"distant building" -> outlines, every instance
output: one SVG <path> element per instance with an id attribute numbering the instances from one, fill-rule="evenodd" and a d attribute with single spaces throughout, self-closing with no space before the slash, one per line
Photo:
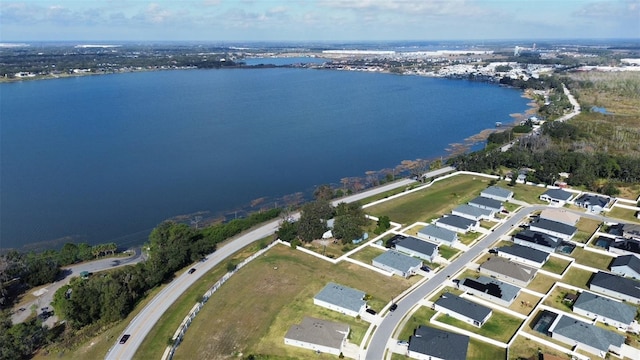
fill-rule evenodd
<path id="1" fill-rule="evenodd" d="M 447 245 L 451 247 L 455 246 L 458 242 L 458 237 L 457 232 L 453 231 L 433 225 L 428 225 L 418 231 L 417 236 L 422 239 L 435 242 L 441 244 Z"/>
<path id="2" fill-rule="evenodd" d="M 636 279 L 640 279 L 640 258 L 636 255 L 623 255 L 615 258 L 611 265 L 611 272 L 615 274 Z"/>
<path id="3" fill-rule="evenodd" d="M 438 255 L 438 246 L 437 244 L 422 240 L 412 237 L 407 237 L 396 244 L 396 250 L 409 255 L 413 257 L 417 257 L 432 263 Z"/>
<path id="4" fill-rule="evenodd" d="M 561 239 L 557 237 L 551 236 L 545 233 L 525 229 L 514 235 L 513 238 L 514 243 L 519 245 L 528 247 L 549 253 L 554 252 L 556 248 L 560 245 Z"/>
<path id="5" fill-rule="evenodd" d="M 409 338 L 408 354 L 409 358 L 425 360 L 466 360 L 470 337 L 464 335 L 437 329 L 421 325 L 414 331 L 414 335 Z"/>
<path id="6" fill-rule="evenodd" d="M 635 318 L 636 314 L 636 308 L 625 303 L 602 296 L 587 291 L 583 291 L 573 305 L 573 312 L 614 327 L 626 330 L 631 325 Z"/>
<path id="7" fill-rule="evenodd" d="M 549 329 L 552 338 L 560 341 L 571 346 L 577 345 L 578 348 L 600 357 L 604 358 L 607 352 L 611 351 L 616 354 L 620 354 L 625 339 L 622 335 L 576 319 L 565 315 L 560 315 L 554 320 Z"/>
<path id="8" fill-rule="evenodd" d="M 612 297 L 635 304 L 640 304 L 640 282 L 627 278 L 603 272 L 597 272 L 592 278 L 589 284 L 589 289 L 596 292 L 611 296 Z"/>
<path id="9" fill-rule="evenodd" d="M 492 309 L 462 298 L 456 295 L 446 292 L 434 304 L 434 309 L 462 321 L 477 327 L 481 327 L 488 320 L 492 313 Z"/>
<path id="10" fill-rule="evenodd" d="M 366 308 L 365 293 L 359 290 L 353 289 L 345 286 L 330 282 L 314 297 L 314 304 L 320 306 L 354 317 L 360 315 Z"/>
<path id="11" fill-rule="evenodd" d="M 572 197 L 572 193 L 561 189 L 549 189 L 544 193 L 540 196 L 540 200 L 548 202 L 554 205 L 560 206 L 564 206 Z"/>
<path id="12" fill-rule="evenodd" d="M 542 267 L 549 258 L 550 254 L 549 252 L 539 250 L 529 246 L 525 246 L 517 244 L 510 246 L 504 246 L 497 249 L 498 253 L 498 256 L 538 268 Z"/>
<path id="13" fill-rule="evenodd" d="M 574 200 L 574 204 L 578 206 L 586 209 L 592 213 L 600 213 L 605 209 L 609 202 L 611 198 L 590 194 L 584 193 Z"/>
<path id="14" fill-rule="evenodd" d="M 350 329 L 349 325 L 310 317 L 304 317 L 300 324 L 292 325 L 286 334 L 283 342 L 288 345 L 295 346 L 323 353 L 329 353 L 338 356 L 342 351 L 347 339 Z"/>
<path id="15" fill-rule="evenodd" d="M 532 231 L 545 233 L 553 237 L 557 237 L 563 240 L 570 240 L 574 236 L 578 229 L 574 226 L 569 225 L 559 222 L 540 218 L 530 223 L 529 229 Z"/>
<path id="16" fill-rule="evenodd" d="M 559 222 L 571 226 L 575 226 L 580 219 L 580 216 L 568 211 L 561 208 L 547 208 L 549 209 L 544 209 L 541 213 L 539 217 L 543 219 Z"/>
<path id="17" fill-rule="evenodd" d="M 460 233 L 464 234 L 470 231 L 475 231 L 479 224 L 477 221 L 472 220 L 462 217 L 455 215 L 450 215 L 441 218 L 436 221 L 435 225 L 439 227 Z"/>
<path id="18" fill-rule="evenodd" d="M 489 210 L 497 213 L 503 210 L 504 208 L 501 202 L 497 200 L 490 198 L 480 196 L 471 200 L 468 204 L 479 208 Z"/>
<path id="19" fill-rule="evenodd" d="M 535 268 L 513 262 L 501 257 L 492 257 L 481 265 L 480 266 L 480 272 L 494 278 L 514 284 L 520 287 L 526 287 L 533 279 L 537 271 Z"/>
<path id="20" fill-rule="evenodd" d="M 381 269 L 406 278 L 416 273 L 416 272 L 424 263 L 420 260 L 393 250 L 389 250 L 382 254 L 372 260 L 372 265 Z"/>
<path id="21" fill-rule="evenodd" d="M 519 287 L 484 276 L 481 276 L 475 279 L 469 278 L 463 279 L 459 284 L 460 289 L 470 294 L 508 308 L 517 297 L 520 291 Z"/>
<path id="22" fill-rule="evenodd" d="M 501 202 L 505 202 L 511 200 L 513 196 L 513 191 L 508 190 L 501 187 L 496 186 L 492 186 L 487 188 L 481 192 L 481 196 L 487 198 L 493 199 Z"/>

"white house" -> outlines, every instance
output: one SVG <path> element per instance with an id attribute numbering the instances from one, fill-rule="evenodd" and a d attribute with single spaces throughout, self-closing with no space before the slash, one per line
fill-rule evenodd
<path id="1" fill-rule="evenodd" d="M 440 244 L 444 244 L 453 247 L 458 243 L 458 237 L 457 232 L 453 231 L 433 225 L 428 225 L 418 231 L 417 235 L 419 238 L 434 242 Z"/>
<path id="2" fill-rule="evenodd" d="M 498 280 L 483 276 L 480 276 L 474 279 L 467 277 L 459 282 L 459 288 L 467 293 L 500 305 L 508 308 L 513 302 L 520 292 L 520 288 L 510 284 L 499 281 Z"/>
<path id="3" fill-rule="evenodd" d="M 418 239 L 413 237 L 407 237 L 396 244 L 395 248 L 396 250 L 409 255 L 415 257 L 425 260 L 429 262 L 433 262 L 438 255 L 438 245 L 427 241 Z"/>
<path id="4" fill-rule="evenodd" d="M 360 315 L 366 308 L 366 302 L 364 298 L 366 294 L 364 292 L 331 282 L 330 281 L 314 298 L 314 304 L 320 306 L 324 307 L 337 312 L 354 317 Z"/>
<path id="5" fill-rule="evenodd" d="M 640 282 L 627 278 L 603 272 L 597 272 L 592 278 L 588 288 L 593 291 L 635 304 L 640 304 Z"/>
<path id="6" fill-rule="evenodd" d="M 462 298 L 456 295 L 446 292 L 434 303 L 434 309 L 445 314 L 474 326 L 481 327 L 488 320 L 492 313 L 492 309 L 476 303 Z"/>
<path id="7" fill-rule="evenodd" d="M 535 221 L 531 222 L 529 228 L 531 231 L 543 233 L 550 235 L 550 236 L 559 238 L 563 240 L 569 240 L 574 236 L 577 231 L 576 227 L 559 222 L 540 218 Z"/>
<path id="8" fill-rule="evenodd" d="M 592 213 L 600 213 L 605 209 L 609 202 L 611 198 L 586 193 L 584 193 L 574 200 L 574 204 L 578 206 L 586 209 Z"/>
<path id="9" fill-rule="evenodd" d="M 492 186 L 487 188 L 481 192 L 481 196 L 487 198 L 497 200 L 501 202 L 505 202 L 510 200 L 513 196 L 513 191 L 508 190 L 501 187 L 496 186 Z"/>
<path id="10" fill-rule="evenodd" d="M 511 246 L 504 246 L 497 248 L 498 256 L 511 260 L 522 263 L 526 265 L 538 268 L 542 267 L 549 259 L 550 253 L 532 247 L 515 244 Z"/>
<path id="11" fill-rule="evenodd" d="M 487 198 L 482 196 L 479 196 L 468 202 L 469 205 L 483 209 L 490 210 L 497 213 L 503 210 L 504 208 L 501 202 L 497 200 L 491 198 Z"/>
<path id="12" fill-rule="evenodd" d="M 616 333 L 565 315 L 560 315 L 554 320 L 549 329 L 552 338 L 571 346 L 577 345 L 577 348 L 588 352 L 602 358 L 610 351 L 620 355 L 625 338 L 621 335 Z"/>
<path id="13" fill-rule="evenodd" d="M 625 255 L 615 258 L 611 265 L 611 272 L 615 274 L 640 280 L 640 258 L 635 254 L 628 254 L 630 255 Z"/>
<path id="14" fill-rule="evenodd" d="M 630 327 L 634 320 L 636 315 L 636 308 L 633 307 L 620 301 L 614 300 L 607 297 L 586 291 L 583 291 L 573 305 L 573 312 L 608 325 L 625 330 Z"/>
<path id="15" fill-rule="evenodd" d="M 378 256 L 372 260 L 372 265 L 381 269 L 392 273 L 402 277 L 407 278 L 417 272 L 423 264 L 423 262 L 416 258 L 406 255 L 394 250 L 389 250 Z"/>
<path id="16" fill-rule="evenodd" d="M 411 358 L 415 359 L 426 360 L 466 359 L 470 337 L 422 325 L 421 325 L 414 331 L 414 334 L 410 337 L 407 355 Z"/>
<path id="17" fill-rule="evenodd" d="M 548 202 L 552 204 L 552 205 L 563 206 L 571 199 L 573 193 L 560 189 L 549 189 L 544 193 L 540 196 L 540 200 Z"/>
<path id="18" fill-rule="evenodd" d="M 442 217 L 435 222 L 436 226 L 443 228 L 460 233 L 465 234 L 470 231 L 474 231 L 479 227 L 479 222 L 466 218 L 455 215 L 447 215 L 449 216 Z"/>
<path id="19" fill-rule="evenodd" d="M 464 204 L 457 207 L 452 210 L 452 215 L 456 215 L 462 217 L 475 221 L 485 220 L 489 220 L 493 219 L 495 215 L 495 211 L 486 209 L 484 209 L 466 204 Z"/>
<path id="20" fill-rule="evenodd" d="M 295 346 L 323 353 L 327 353 L 339 356 L 345 346 L 350 329 L 349 325 L 310 317 L 304 317 L 300 324 L 292 325 L 286 334 L 283 342 L 287 345 Z"/>

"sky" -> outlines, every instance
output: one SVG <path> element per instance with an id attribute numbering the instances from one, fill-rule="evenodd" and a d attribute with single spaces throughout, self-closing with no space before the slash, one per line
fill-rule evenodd
<path id="1" fill-rule="evenodd" d="M 175 0 L 171 1 L 119 0 L 26 0 L 22 1 L 0 0 L 0 42 L 52 41 L 191 41 L 223 42 L 244 41 L 318 41 L 465 40 L 552 39 L 606 39 L 615 38 L 640 39 L 640 0 L 349 0 Z"/>

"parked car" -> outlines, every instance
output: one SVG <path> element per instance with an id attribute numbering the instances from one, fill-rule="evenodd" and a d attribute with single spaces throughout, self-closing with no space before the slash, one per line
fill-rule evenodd
<path id="1" fill-rule="evenodd" d="M 397 345 L 403 346 L 407 346 L 409 345 L 408 341 L 400 340 L 398 342 L 397 340 Z"/>
<path id="2" fill-rule="evenodd" d="M 121 344 L 127 343 L 125 342 L 130 338 L 130 334 L 126 334 L 124 335 L 123 335 L 119 342 Z"/>
<path id="3" fill-rule="evenodd" d="M 397 305 L 398 304 L 394 303 L 390 306 L 390 309 L 388 309 L 392 312 L 396 310 L 397 309 Z"/>
<path id="4" fill-rule="evenodd" d="M 195 268 L 191 268 L 188 272 L 188 274 L 191 274 L 195 272 L 197 270 Z"/>
<path id="5" fill-rule="evenodd" d="M 376 311 L 370 308 L 368 308 L 367 307 L 366 312 L 372 315 L 376 315 Z"/>
<path id="6" fill-rule="evenodd" d="M 421 270 L 426 272 L 430 272 L 431 270 L 431 268 L 429 266 L 425 265 L 421 267 Z"/>
<path id="7" fill-rule="evenodd" d="M 498 250 L 496 248 L 492 248 L 487 251 L 491 254 L 498 254 Z"/>

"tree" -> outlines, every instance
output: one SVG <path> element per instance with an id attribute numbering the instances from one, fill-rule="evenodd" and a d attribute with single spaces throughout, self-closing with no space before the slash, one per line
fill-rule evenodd
<path id="1" fill-rule="evenodd" d="M 363 234 L 362 228 L 367 224 L 367 220 L 361 207 L 355 203 L 348 203 L 340 202 L 336 209 L 336 214 L 333 231 L 334 238 L 341 239 L 343 243 L 347 243 L 352 240 L 360 238 Z"/>
<path id="2" fill-rule="evenodd" d="M 297 237 L 298 233 L 297 227 L 297 223 L 287 220 L 281 221 L 281 223 L 279 228 L 276 233 L 277 238 L 281 240 L 281 241 L 290 242 L 294 240 Z"/>
<path id="3" fill-rule="evenodd" d="M 330 185 L 325 184 L 317 187 L 314 192 L 314 198 L 317 200 L 322 200 L 326 201 L 331 200 L 334 196 L 334 192 Z"/>

